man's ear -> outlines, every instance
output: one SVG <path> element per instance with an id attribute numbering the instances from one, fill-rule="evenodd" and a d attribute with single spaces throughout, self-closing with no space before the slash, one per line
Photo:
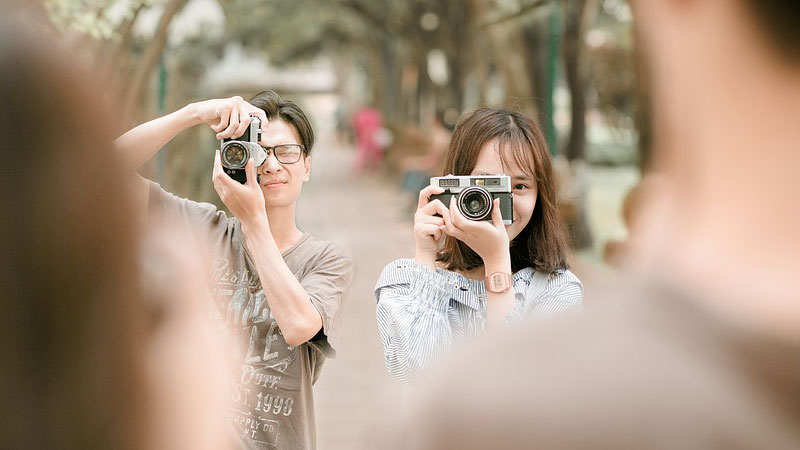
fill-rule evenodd
<path id="1" fill-rule="evenodd" d="M 310 177 L 311 164 L 311 160 L 310 156 L 306 156 L 305 158 L 304 156 L 304 165 L 305 167 L 303 181 L 305 182 L 309 181 Z"/>

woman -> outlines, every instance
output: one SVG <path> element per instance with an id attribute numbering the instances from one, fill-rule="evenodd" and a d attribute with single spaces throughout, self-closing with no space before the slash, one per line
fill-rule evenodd
<path id="1" fill-rule="evenodd" d="M 532 120 L 521 114 L 503 109 L 484 108 L 465 115 L 456 126 L 445 162 L 445 173 L 460 175 L 507 174 L 511 179 L 513 198 L 513 223 L 504 226 L 496 198 L 490 221 L 468 221 L 458 209 L 454 198 L 448 206 L 429 196 L 444 192 L 440 187 L 429 186 L 421 191 L 414 221 L 415 255 L 413 259 L 399 259 L 386 266 L 376 286 L 377 316 L 389 372 L 400 381 L 409 382 L 423 369 L 427 368 L 456 343 L 487 330 L 518 322 L 521 318 L 546 316 L 582 307 L 582 284 L 567 268 L 567 243 L 558 215 L 551 163 L 547 147 L 541 131 Z M 484 281 L 488 276 L 492 282 L 488 289 Z"/>

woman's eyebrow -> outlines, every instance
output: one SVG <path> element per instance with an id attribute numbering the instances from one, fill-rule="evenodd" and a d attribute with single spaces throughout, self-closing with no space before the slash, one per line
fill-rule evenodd
<path id="1" fill-rule="evenodd" d="M 510 176 L 512 179 L 522 181 L 532 181 L 536 178 L 534 176 L 527 174 L 505 174 Z M 491 173 L 483 171 L 478 171 L 480 172 L 470 175 L 473 176 L 491 176 L 498 175 L 501 173 Z"/>
<path id="2" fill-rule="evenodd" d="M 532 181 L 536 178 L 531 175 L 525 174 L 521 175 L 517 174 L 518 175 L 512 175 L 511 178 L 515 180 L 522 181 Z"/>

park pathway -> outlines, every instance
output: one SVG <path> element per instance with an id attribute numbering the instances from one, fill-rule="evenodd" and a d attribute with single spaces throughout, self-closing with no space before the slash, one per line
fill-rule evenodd
<path id="1" fill-rule="evenodd" d="M 371 292 L 385 263 L 397 258 L 413 256 L 413 237 L 410 217 L 402 220 L 408 213 L 401 207 L 407 203 L 400 195 L 396 180 L 384 181 L 381 175 L 356 175 L 353 170 L 354 151 L 320 142 L 315 148 L 312 164 L 311 179 L 305 186 L 298 205 L 297 217 L 299 227 L 323 239 L 337 241 L 349 249 L 356 264 L 356 276 L 352 292 L 345 309 L 342 344 L 336 359 L 327 360 L 315 389 L 318 443 L 319 450 L 355 450 L 379 448 L 378 437 L 397 420 L 401 387 L 384 370 L 383 354 L 375 318 L 375 301 Z"/>

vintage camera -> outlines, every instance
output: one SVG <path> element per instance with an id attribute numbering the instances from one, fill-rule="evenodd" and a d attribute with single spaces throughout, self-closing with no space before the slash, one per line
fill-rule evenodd
<path id="1" fill-rule="evenodd" d="M 501 174 L 499 175 L 462 176 L 447 176 L 431 178 L 431 185 L 446 189 L 443 193 L 430 196 L 430 200 L 438 199 L 449 207 L 451 197 L 455 196 L 458 209 L 469 220 L 491 220 L 492 201 L 496 198 L 500 199 L 500 209 L 503 223 L 507 225 L 513 223 L 513 195 L 511 191 L 511 181 L 509 176 Z"/>
<path id="2" fill-rule="evenodd" d="M 228 138 L 222 139 L 220 153 L 221 162 L 224 172 L 235 180 L 243 184 L 246 182 L 245 166 L 249 158 L 253 158 L 255 167 L 260 166 L 266 159 L 267 153 L 259 144 L 261 136 L 261 121 L 256 117 L 251 117 L 251 122 L 244 134 L 237 138 Z"/>

